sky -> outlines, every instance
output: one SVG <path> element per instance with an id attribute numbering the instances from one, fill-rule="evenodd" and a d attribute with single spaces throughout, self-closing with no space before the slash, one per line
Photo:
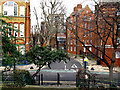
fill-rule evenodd
<path id="1" fill-rule="evenodd" d="M 91 0 L 62 0 L 64 5 L 65 5 L 67 10 L 66 11 L 68 17 L 71 13 L 72 13 L 75 6 L 77 6 L 77 4 L 82 4 L 82 8 L 83 8 L 87 5 L 89 5 L 90 9 L 93 10 L 94 10 L 94 6 L 93 8 L 94 4 L 95 3 Z M 36 24 L 35 17 L 33 12 L 33 8 L 34 6 L 37 10 L 38 16 L 39 14 L 39 20 L 40 18 L 41 13 L 40 15 L 41 11 L 40 10 L 40 1 L 42 0 L 32 0 L 30 1 L 31 7 L 31 25 L 35 25 Z"/>

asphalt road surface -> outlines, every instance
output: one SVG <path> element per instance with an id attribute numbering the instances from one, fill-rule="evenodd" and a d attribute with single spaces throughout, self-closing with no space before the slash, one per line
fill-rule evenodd
<path id="1" fill-rule="evenodd" d="M 54 62 L 49 66 L 52 68 L 47 67 L 41 70 L 41 72 L 37 75 L 36 79 L 38 82 L 39 79 L 38 78 L 40 73 L 40 76 L 43 75 L 43 80 L 45 84 L 45 81 L 48 81 L 53 83 L 53 81 L 55 81 L 54 84 L 56 82 L 57 84 L 58 72 L 60 76 L 60 81 L 74 81 L 75 83 L 76 79 L 77 70 L 82 67 L 80 63 L 79 62 L 74 60 L 75 59 L 71 59 L 70 62 L 68 59 L 66 64 L 64 61 L 60 62 L 55 62 L 54 64 Z M 102 74 L 97 74 L 97 77 L 105 79 L 103 78 L 109 78 L 109 74 L 106 74 L 102 73 L 104 74 L 100 73 Z M 119 83 L 120 83 L 120 73 L 115 73 L 114 75 L 114 79 Z M 30 72 L 31 74 L 35 73 L 35 70 L 31 70 Z"/>

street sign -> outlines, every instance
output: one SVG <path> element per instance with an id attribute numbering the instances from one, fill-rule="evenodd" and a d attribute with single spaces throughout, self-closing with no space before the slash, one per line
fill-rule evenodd
<path id="1" fill-rule="evenodd" d="M 77 66 L 78 65 L 74 64 L 70 67 L 73 68 L 77 68 Z"/>

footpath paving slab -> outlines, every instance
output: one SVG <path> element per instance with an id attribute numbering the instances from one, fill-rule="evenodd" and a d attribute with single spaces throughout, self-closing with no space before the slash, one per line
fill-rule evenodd
<path id="1" fill-rule="evenodd" d="M 109 72 L 109 68 L 107 67 L 105 67 L 101 65 L 97 65 L 95 60 L 88 60 L 88 66 L 87 66 L 89 71 L 102 72 Z M 76 58 L 72 57 L 70 58 L 75 58 L 73 59 L 79 62 L 79 63 L 83 63 L 83 58 L 78 57 Z M 120 72 L 120 67 L 114 67 L 113 70 L 114 73 Z M 94 70 L 91 70 L 92 67 Z"/>

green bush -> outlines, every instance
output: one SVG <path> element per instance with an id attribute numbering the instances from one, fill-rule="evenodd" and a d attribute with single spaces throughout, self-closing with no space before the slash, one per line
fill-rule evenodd
<path id="1" fill-rule="evenodd" d="M 14 70 L 16 71 L 9 74 L 6 76 L 3 74 L 4 75 L 3 78 L 3 86 L 6 87 L 23 87 L 27 84 L 28 85 L 34 84 L 35 82 L 31 75 L 30 75 L 29 71 L 25 70 Z M 6 78 L 9 76 L 9 79 Z"/>

